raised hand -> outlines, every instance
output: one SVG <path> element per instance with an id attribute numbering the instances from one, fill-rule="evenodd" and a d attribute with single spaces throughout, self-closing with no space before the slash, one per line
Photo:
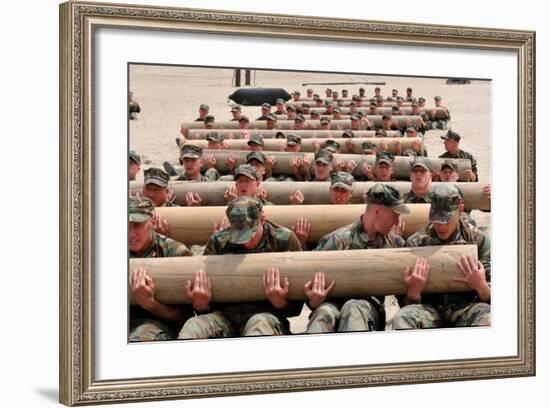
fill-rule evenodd
<path id="1" fill-rule="evenodd" d="M 299 217 L 296 222 L 292 227 L 292 229 L 296 235 L 299 241 L 303 249 L 309 237 L 311 228 L 311 222 L 306 218 Z"/>
<path id="2" fill-rule="evenodd" d="M 299 190 L 298 190 L 290 194 L 289 195 L 289 201 L 290 205 L 301 205 L 304 201 L 304 197 L 303 193 Z"/>
<path id="3" fill-rule="evenodd" d="M 316 308 L 322 304 L 325 300 L 329 293 L 335 285 L 334 279 L 327 288 L 326 285 L 326 277 L 324 272 L 316 272 L 313 281 L 308 281 L 304 286 L 304 292 L 307 298 L 308 298 L 308 302 L 311 307 Z"/>
<path id="4" fill-rule="evenodd" d="M 273 306 L 277 309 L 283 309 L 288 306 L 287 298 L 289 290 L 289 283 L 288 278 L 284 277 L 284 282 L 281 284 L 280 272 L 278 268 L 270 267 L 266 272 L 263 277 L 264 292 L 267 298 Z"/>
<path id="5" fill-rule="evenodd" d="M 407 298 L 410 300 L 417 301 L 419 302 L 421 298 L 421 294 L 427 284 L 430 266 L 426 258 L 419 257 L 416 262 L 413 268 L 407 266 L 404 272 L 404 278 L 403 280 L 407 288 Z"/>
<path id="6" fill-rule="evenodd" d="M 198 193 L 188 192 L 186 195 L 186 202 L 187 206 L 191 207 L 192 206 L 200 206 L 202 203 L 202 199 Z"/>
<path id="7" fill-rule="evenodd" d="M 193 283 L 188 279 L 185 286 L 185 293 L 191 300 L 193 309 L 198 312 L 204 312 L 209 310 L 209 305 L 212 297 L 212 293 L 211 289 L 212 287 L 211 281 L 207 274 L 203 269 L 199 269 L 195 274 L 195 278 Z"/>
<path id="8" fill-rule="evenodd" d="M 142 267 L 139 267 L 133 271 L 130 277 L 130 287 L 135 300 L 142 307 L 146 310 L 152 308 L 156 301 L 155 296 L 155 285 L 152 279 L 147 274 L 146 270 Z"/>

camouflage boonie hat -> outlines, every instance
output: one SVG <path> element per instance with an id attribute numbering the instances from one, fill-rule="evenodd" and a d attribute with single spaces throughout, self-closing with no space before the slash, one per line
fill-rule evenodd
<path id="1" fill-rule="evenodd" d="M 447 130 L 449 131 L 444 135 L 441 136 L 441 139 L 446 140 L 451 139 L 449 140 L 454 140 L 458 142 L 461 140 L 461 136 L 458 133 L 451 130 Z"/>
<path id="2" fill-rule="evenodd" d="M 133 150 L 130 150 L 129 152 L 129 156 L 130 160 L 134 161 L 135 163 L 139 165 L 141 162 L 140 156 Z"/>
<path id="3" fill-rule="evenodd" d="M 391 185 L 382 183 L 376 183 L 367 191 L 367 204 L 376 204 L 391 208 L 395 212 L 401 214 L 409 214 L 410 210 L 408 206 L 404 204 L 404 202 L 398 189 Z"/>
<path id="4" fill-rule="evenodd" d="M 199 109 L 207 111 L 209 111 L 209 105 L 205 104 L 201 104 L 199 107 Z"/>
<path id="5" fill-rule="evenodd" d="M 301 144 L 301 136 L 298 135 L 293 133 L 291 133 L 286 136 L 287 141 L 287 145 L 293 146 L 296 145 Z"/>
<path id="6" fill-rule="evenodd" d="M 354 136 L 354 134 L 352 130 L 350 129 L 346 129 L 342 134 L 342 138 L 353 138 Z"/>
<path id="7" fill-rule="evenodd" d="M 159 168 L 153 168 L 155 167 L 144 170 L 144 185 L 153 184 L 162 187 L 167 187 L 170 180 L 169 174 Z"/>
<path id="8" fill-rule="evenodd" d="M 321 162 L 327 164 L 327 165 L 331 163 L 333 159 L 333 154 L 330 150 L 326 149 L 321 149 L 316 153 L 315 158 L 315 162 Z"/>
<path id="9" fill-rule="evenodd" d="M 337 152 L 340 147 L 340 144 L 337 142 L 333 140 L 330 139 L 325 142 L 325 149 L 326 149 L 332 152 L 333 154 Z"/>
<path id="10" fill-rule="evenodd" d="M 206 117 L 205 115 L 204 121 L 205 125 L 207 123 L 215 122 L 215 117 L 212 115 L 207 115 Z"/>
<path id="11" fill-rule="evenodd" d="M 417 156 L 411 165 L 411 170 L 418 166 L 422 167 L 427 170 L 430 171 L 432 170 L 432 165 L 429 159 L 425 157 L 421 156 Z"/>
<path id="12" fill-rule="evenodd" d="M 265 165 L 266 159 L 265 155 L 262 152 L 258 151 L 252 151 L 246 156 L 246 160 L 247 164 L 252 160 L 256 160 L 260 162 L 261 164 Z"/>
<path id="13" fill-rule="evenodd" d="M 231 108 L 231 112 L 239 112 L 241 111 L 241 107 L 238 105 L 236 105 Z"/>
<path id="14" fill-rule="evenodd" d="M 350 173 L 346 172 L 339 171 L 331 174 L 331 187 L 336 187 L 345 189 L 349 191 L 353 190 L 354 177 Z"/>
<path id="15" fill-rule="evenodd" d="M 130 222 L 137 222 L 139 223 L 144 222 L 152 218 L 154 211 L 154 206 L 153 202 L 149 198 L 143 197 L 135 197 L 131 196 L 133 197 L 129 197 L 128 209 Z"/>
<path id="16" fill-rule="evenodd" d="M 242 164 L 237 167 L 234 174 L 234 179 L 236 180 L 239 175 L 242 175 L 250 179 L 255 180 L 259 180 L 259 175 L 258 175 L 255 167 L 249 164 Z"/>
<path id="17" fill-rule="evenodd" d="M 443 170 L 445 168 L 449 168 L 457 172 L 458 172 L 458 166 L 451 160 L 444 160 L 443 164 L 441 166 L 441 170 Z"/>
<path id="18" fill-rule="evenodd" d="M 206 137 L 207 142 L 208 141 L 211 141 L 219 143 L 222 143 L 224 140 L 224 136 L 221 134 L 217 132 L 209 132 Z"/>
<path id="19" fill-rule="evenodd" d="M 330 119 L 328 117 L 324 116 L 325 117 L 321 117 L 320 122 L 321 124 L 326 123 L 330 123 Z"/>
<path id="20" fill-rule="evenodd" d="M 184 158 L 198 158 L 202 157 L 202 148 L 199 146 L 188 144 L 184 144 L 182 148 L 182 153 L 181 157 Z"/>
<path id="21" fill-rule="evenodd" d="M 391 166 L 393 164 L 394 160 L 394 155 L 389 152 L 385 151 L 381 151 L 376 154 L 375 165 L 379 163 L 385 163 Z"/>
<path id="22" fill-rule="evenodd" d="M 362 143 L 362 149 L 364 153 L 370 153 L 374 152 L 376 148 L 376 144 L 370 141 L 366 141 Z"/>
<path id="23" fill-rule="evenodd" d="M 429 221 L 432 223 L 439 223 L 444 224 L 448 223 L 451 218 L 455 213 L 458 208 L 463 195 L 459 188 L 453 184 L 443 183 L 436 183 L 432 188 L 429 194 L 431 202 L 429 217 Z"/>
<path id="24" fill-rule="evenodd" d="M 247 142 L 248 145 L 253 144 L 264 146 L 264 142 L 263 137 L 261 134 L 252 134 Z"/>
<path id="25" fill-rule="evenodd" d="M 229 204 L 226 210 L 226 214 L 230 224 L 230 243 L 243 244 L 251 240 L 256 233 L 261 216 L 262 208 L 262 204 L 260 200 L 253 197 L 244 196 L 242 197 L 238 197 Z"/>

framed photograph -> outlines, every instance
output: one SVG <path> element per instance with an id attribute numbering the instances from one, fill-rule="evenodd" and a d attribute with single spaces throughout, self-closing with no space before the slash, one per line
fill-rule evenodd
<path id="1" fill-rule="evenodd" d="M 186 398 L 526 376 L 535 375 L 535 94 L 535 32 L 244 13 L 208 10 L 71 2 L 60 5 L 60 401 L 67 405 Z M 400 331 L 395 317 L 413 300 L 403 279 L 418 257 L 427 257 L 431 265 L 430 280 L 434 293 L 461 292 L 460 282 L 439 273 L 453 263 L 453 277 L 461 277 L 457 260 L 468 248 L 441 238 L 441 251 L 412 247 L 408 238 L 436 219 L 435 204 L 409 204 L 404 231 L 392 220 L 390 233 L 407 240 L 407 248 L 396 246 L 337 247 L 338 251 L 311 251 L 338 241 L 325 235 L 367 217 L 364 202 L 398 209 L 402 201 L 381 202 L 372 186 L 399 194 L 414 190 L 413 170 L 425 166 L 433 185 L 458 187 L 476 235 L 487 237 L 485 275 L 488 298 L 478 290 L 476 300 L 489 308 L 483 324 L 458 324 L 454 316 L 444 323 Z M 377 297 L 386 314 L 377 328 L 338 330 L 337 325 L 324 334 L 311 330 L 314 312 L 321 309 L 304 288 L 319 270 L 336 283 L 331 292 L 338 300 Z M 231 211 L 241 201 L 261 203 L 260 212 L 288 235 L 284 249 L 244 255 Z M 154 281 L 153 294 L 178 316 L 160 336 L 134 324 L 134 308 L 146 309 L 142 291 Z M 237 321 L 220 303 L 241 306 L 261 302 L 282 324 L 277 336 L 247 334 L 249 318 Z M 194 325 L 216 312 L 229 316 L 227 330 L 200 334 Z M 158 245 L 139 247 L 131 229 L 150 222 Z M 242 175 L 258 181 L 254 199 L 230 191 Z M 344 189 L 351 172 L 349 196 L 340 208 L 331 193 L 334 185 Z M 209 301 L 205 307 L 191 296 L 202 278 Z M 448 143 L 457 143 L 474 157 L 450 155 Z M 381 161 L 394 171 L 388 180 L 374 170 Z M 276 275 L 284 306 L 268 290 Z M 364 282 L 361 277 L 381 270 L 388 278 Z M 326 162 L 332 167 L 324 180 L 315 166 Z M 233 251 L 220 250 L 224 230 Z M 342 322 L 345 302 L 334 301 Z M 455 179 L 444 179 L 445 168 L 455 171 Z M 192 161 L 201 160 L 192 182 Z M 297 224 L 298 217 L 311 221 L 309 227 Z M 289 236 L 299 245 L 288 250 Z M 483 262 L 479 244 L 474 257 Z M 253 217 L 254 231 L 261 222 Z M 148 251 L 166 254 L 149 257 Z M 163 209 L 165 202 L 179 205 Z"/>

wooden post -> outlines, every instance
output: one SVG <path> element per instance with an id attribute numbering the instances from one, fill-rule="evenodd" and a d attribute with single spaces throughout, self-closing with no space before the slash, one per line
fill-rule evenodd
<path id="1" fill-rule="evenodd" d="M 378 249 L 331 251 L 269 253 L 238 255 L 224 255 L 160 258 L 146 258 L 130 259 L 130 270 L 140 267 L 144 267 L 155 284 L 155 295 L 158 300 L 166 304 L 178 304 L 191 303 L 185 294 L 184 288 L 187 280 L 193 280 L 197 269 L 204 269 L 212 281 L 212 304 L 219 302 L 245 302 L 265 300 L 262 278 L 268 267 L 276 267 L 280 270 L 281 276 L 289 279 L 289 299 L 294 300 L 305 299 L 304 284 L 313 278 L 314 274 L 319 271 L 326 272 L 328 282 L 337 282 L 329 295 L 336 297 L 354 297 L 396 295 L 407 293 L 403 280 L 403 274 L 406 266 L 413 266 L 418 257 L 426 257 L 431 267 L 428 281 L 424 293 L 450 293 L 470 290 L 466 285 L 452 280 L 452 278 L 463 276 L 457 265 L 460 255 L 469 255 L 477 259 L 477 247 L 473 245 L 452 245 L 447 246 L 392 249 Z"/>

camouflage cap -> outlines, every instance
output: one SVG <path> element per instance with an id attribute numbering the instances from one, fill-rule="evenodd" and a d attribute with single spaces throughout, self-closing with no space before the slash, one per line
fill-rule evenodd
<path id="1" fill-rule="evenodd" d="M 423 97 L 419 97 L 418 100 L 419 103 L 424 102 L 427 100 Z"/>
<path id="2" fill-rule="evenodd" d="M 370 153 L 374 152 L 376 148 L 376 144 L 370 141 L 366 141 L 362 143 L 362 149 L 364 153 L 370 152 L 368 153 Z"/>
<path id="3" fill-rule="evenodd" d="M 305 121 L 305 119 L 303 115 L 301 114 L 297 114 L 294 120 L 296 121 L 303 122 Z"/>
<path id="4" fill-rule="evenodd" d="M 338 112 L 339 113 L 340 112 L 340 108 L 338 106 L 334 108 L 333 111 L 334 112 Z"/>
<path id="5" fill-rule="evenodd" d="M 441 139 L 446 140 L 454 140 L 458 142 L 461 140 L 461 136 L 458 133 L 451 130 L 447 130 L 449 131 L 445 134 L 441 136 Z"/>
<path id="6" fill-rule="evenodd" d="M 251 151 L 246 157 L 246 162 L 249 163 L 251 162 L 249 161 L 255 160 L 259 161 L 261 164 L 265 165 L 266 161 L 266 157 L 265 156 L 262 152 L 258 151 Z"/>
<path id="7" fill-rule="evenodd" d="M 278 120 L 277 119 L 276 115 L 275 115 L 271 113 L 266 116 L 266 120 L 274 121 Z"/>
<path id="8" fill-rule="evenodd" d="M 333 90 L 332 95 L 337 95 L 335 96 L 339 95 L 338 91 L 334 91 Z"/>
<path id="9" fill-rule="evenodd" d="M 449 168 L 453 170 L 454 171 L 458 172 L 458 167 L 456 163 L 451 160 L 444 160 L 443 164 L 441 166 L 441 170 L 443 170 L 445 168 Z"/>
<path id="10" fill-rule="evenodd" d="M 320 115 L 319 111 L 313 111 L 310 114 L 310 118 L 312 119 L 321 117 L 320 116 Z"/>
<path id="11" fill-rule="evenodd" d="M 412 91 L 412 89 L 413 88 L 409 87 L 405 90 L 410 91 Z"/>
<path id="12" fill-rule="evenodd" d="M 148 169 L 144 170 L 144 185 L 153 184 L 162 187 L 167 187 L 170 180 L 170 175 L 161 169 L 153 167 Z"/>
<path id="13" fill-rule="evenodd" d="M 352 130 L 350 129 L 346 129 L 342 134 L 342 138 L 353 138 L 354 136 L 354 134 Z"/>
<path id="14" fill-rule="evenodd" d="M 306 91 L 310 93 L 314 92 L 313 91 L 313 89 L 311 88 L 307 88 L 307 90 Z"/>
<path id="15" fill-rule="evenodd" d="M 242 115 L 239 119 L 238 121 L 241 122 L 250 122 L 249 118 L 247 117 L 249 116 Z"/>
<path id="16" fill-rule="evenodd" d="M 287 141 L 287 145 L 291 145 L 292 146 L 296 145 L 301 144 L 301 136 L 298 135 L 294 133 L 291 133 L 286 136 Z"/>
<path id="17" fill-rule="evenodd" d="M 436 96 L 435 95 L 434 100 L 439 101 L 442 99 L 440 96 Z"/>
<path id="18" fill-rule="evenodd" d="M 325 92 L 329 92 L 329 90 L 332 94 L 332 89 L 330 88 L 326 88 Z"/>
<path id="19" fill-rule="evenodd" d="M 200 110 L 204 110 L 208 112 L 209 110 L 209 105 L 205 104 L 201 104 L 199 107 Z"/>
<path id="20" fill-rule="evenodd" d="M 321 117 L 320 121 L 321 125 L 323 123 L 330 123 L 330 118 L 329 118 L 325 116 L 323 116 L 324 117 Z"/>
<path id="21" fill-rule="evenodd" d="M 356 102 L 361 100 L 361 98 L 357 95 L 353 95 L 352 100 Z"/>
<path id="22" fill-rule="evenodd" d="M 376 156 L 375 165 L 379 163 L 385 163 L 391 166 L 393 164 L 394 160 L 394 156 L 392 153 L 385 151 L 381 151 L 376 154 Z"/>
<path id="23" fill-rule="evenodd" d="M 333 154 L 330 150 L 326 149 L 321 149 L 316 153 L 315 158 L 315 162 L 321 162 L 325 164 L 329 164 L 332 162 L 333 158 Z"/>
<path id="24" fill-rule="evenodd" d="M 137 222 L 139 223 L 144 222 L 152 218 L 154 211 L 154 206 L 153 202 L 149 198 L 143 197 L 138 197 L 130 196 L 128 205 L 129 219 L 130 222 Z"/>
<path id="25" fill-rule="evenodd" d="M 268 103 L 262 103 L 261 108 L 264 109 L 271 109 L 271 105 Z"/>
<path id="26" fill-rule="evenodd" d="M 300 91 L 296 90 L 291 94 L 296 95 L 300 95 L 301 94 Z"/>
<path id="27" fill-rule="evenodd" d="M 260 221 L 262 210 L 262 204 L 260 200 L 253 197 L 244 196 L 237 198 L 230 203 L 225 211 L 230 224 L 230 242 L 236 244 L 243 244 L 250 241 L 256 233 Z"/>
<path id="28" fill-rule="evenodd" d="M 326 149 L 332 152 L 333 154 L 337 152 L 340 147 L 340 144 L 334 140 L 330 139 L 325 142 L 325 149 Z"/>
<path id="29" fill-rule="evenodd" d="M 296 108 L 292 105 L 288 105 L 286 109 L 288 111 L 296 111 Z"/>
<path id="30" fill-rule="evenodd" d="M 211 141 L 219 143 L 222 143 L 224 140 L 224 136 L 221 134 L 217 132 L 209 132 L 206 137 L 207 142 L 208 141 Z"/>
<path id="31" fill-rule="evenodd" d="M 331 173 L 331 187 L 336 187 L 345 189 L 349 191 L 353 190 L 354 178 L 350 173 L 341 171 Z"/>
<path id="32" fill-rule="evenodd" d="M 259 180 L 259 176 L 257 172 L 255 167 L 249 164 L 241 164 L 243 165 L 239 165 L 235 170 L 234 177 L 235 181 L 239 175 L 241 175 L 253 180 Z"/>
<path id="33" fill-rule="evenodd" d="M 383 115 L 382 116 L 382 120 L 390 120 L 391 118 L 389 115 L 385 114 Z"/>
<path id="34" fill-rule="evenodd" d="M 404 131 L 409 132 L 414 132 L 416 134 L 419 132 L 413 127 L 409 127 Z"/>
<path id="35" fill-rule="evenodd" d="M 318 94 L 313 94 L 313 99 L 315 100 L 320 99 L 320 95 Z"/>
<path id="36" fill-rule="evenodd" d="M 204 121 L 205 125 L 207 123 L 215 122 L 215 117 L 212 115 L 207 115 L 206 117 L 205 115 Z"/>
<path id="37" fill-rule="evenodd" d="M 376 183 L 367 191 L 367 204 L 376 204 L 391 208 L 395 212 L 401 214 L 409 214 L 410 210 L 408 206 L 404 204 L 401 194 L 397 188 L 391 185 L 383 183 Z"/>
<path id="38" fill-rule="evenodd" d="M 276 104 L 285 104 L 285 100 L 281 98 L 279 98 L 276 100 Z"/>
<path id="39" fill-rule="evenodd" d="M 431 162 L 428 158 L 421 156 L 417 156 L 411 165 L 411 170 L 418 166 L 422 167 L 427 170 L 430 171 L 432 170 L 432 166 Z"/>
<path id="40" fill-rule="evenodd" d="M 349 102 L 349 106 L 355 106 L 357 105 L 355 100 L 353 100 Z"/>
<path id="41" fill-rule="evenodd" d="M 309 109 L 310 107 L 311 106 L 307 103 L 302 103 L 302 108 L 305 109 Z"/>
<path id="42" fill-rule="evenodd" d="M 184 158 L 198 158 L 202 157 L 202 148 L 199 146 L 194 145 L 190 144 L 184 144 L 182 148 L 182 152 L 181 157 Z"/>
<path id="43" fill-rule="evenodd" d="M 435 183 L 429 194 L 431 203 L 430 207 L 429 220 L 432 223 L 439 223 L 444 224 L 448 223 L 451 218 L 455 213 L 458 208 L 463 195 L 459 188 L 456 185 L 448 183 Z"/>
<path id="44" fill-rule="evenodd" d="M 139 155 L 133 150 L 130 150 L 129 153 L 129 159 L 136 163 L 137 165 L 141 164 L 141 159 Z"/>
<path id="45" fill-rule="evenodd" d="M 248 145 L 253 144 L 263 146 L 264 144 L 263 136 L 260 134 L 252 134 L 247 142 Z"/>
<path id="46" fill-rule="evenodd" d="M 365 91 L 365 88 L 364 87 L 360 87 L 359 90 L 360 91 Z"/>
<path id="47" fill-rule="evenodd" d="M 238 105 L 234 105 L 236 106 L 232 106 L 231 111 L 232 112 L 239 112 L 241 111 L 241 107 Z"/>
<path id="48" fill-rule="evenodd" d="M 370 102 L 369 107 L 371 108 L 375 108 L 377 107 L 375 102 Z"/>
<path id="49" fill-rule="evenodd" d="M 361 116 L 357 113 L 354 114 L 350 116 L 350 120 L 361 120 Z"/>

